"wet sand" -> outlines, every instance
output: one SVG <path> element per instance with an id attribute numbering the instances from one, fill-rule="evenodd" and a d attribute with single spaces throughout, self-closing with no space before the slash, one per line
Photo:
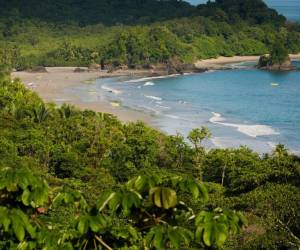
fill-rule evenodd
<path id="1" fill-rule="evenodd" d="M 118 117 L 121 121 L 126 122 L 136 121 L 140 120 L 150 124 L 152 115 L 119 106 L 106 100 L 101 100 L 94 102 L 82 102 L 79 97 L 64 90 L 65 89 L 82 84 L 90 84 L 95 80 L 101 78 L 105 78 L 121 76 L 140 77 L 145 77 L 154 74 L 164 74 L 163 72 L 148 70 L 119 70 L 109 73 L 106 71 L 88 71 L 86 67 L 84 72 L 74 72 L 75 67 L 46 67 L 47 73 L 31 72 L 12 72 L 12 78 L 20 78 L 27 87 L 40 95 L 45 101 L 52 102 L 59 104 L 67 103 L 75 106 L 81 109 L 90 109 L 99 112 L 109 113 Z M 213 59 L 201 60 L 196 62 L 195 66 L 200 69 L 208 70 L 209 69 L 220 70 L 228 68 L 226 64 L 243 62 L 248 61 L 258 61 L 260 56 L 235 56 L 233 57 L 220 57 Z M 300 54 L 295 55 L 290 55 L 291 59 L 300 59 Z"/>
<path id="2" fill-rule="evenodd" d="M 23 72 L 12 72 L 12 78 L 20 78 L 27 87 L 41 96 L 45 101 L 52 102 L 59 104 L 66 103 L 73 105 L 83 110 L 88 109 L 100 112 L 109 113 L 118 117 L 121 121 L 126 122 L 137 121 L 139 120 L 148 123 L 152 117 L 148 114 L 128 109 L 120 106 L 116 106 L 108 101 L 102 100 L 88 103 L 82 102 L 78 96 L 66 92 L 65 89 L 82 84 L 91 84 L 95 79 L 102 78 L 106 78 L 120 76 L 130 76 L 135 77 L 149 75 L 151 72 L 144 70 L 119 70 L 109 74 L 107 71 L 88 71 L 76 73 L 74 71 L 75 67 L 52 67 L 46 68 L 48 73 L 34 73 L 22 71 Z"/>

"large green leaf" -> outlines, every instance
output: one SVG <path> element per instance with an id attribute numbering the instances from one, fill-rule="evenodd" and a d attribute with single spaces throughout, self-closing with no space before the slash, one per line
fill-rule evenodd
<path id="1" fill-rule="evenodd" d="M 149 198 L 152 204 L 160 208 L 169 209 L 175 207 L 177 204 L 177 196 L 176 191 L 173 190 L 169 188 L 158 187 L 150 189 Z"/>
<path id="2" fill-rule="evenodd" d="M 23 241 L 25 236 L 25 230 L 23 224 L 17 216 L 12 222 L 12 227 L 14 232 L 16 236 L 19 241 Z"/>
<path id="3" fill-rule="evenodd" d="M 80 218 L 78 223 L 77 228 L 80 234 L 86 234 L 88 230 L 89 223 L 88 218 L 87 216 L 84 216 Z"/>
<path id="4" fill-rule="evenodd" d="M 195 236 L 198 241 L 203 241 L 206 246 L 211 246 L 215 245 L 221 247 L 225 242 L 230 232 L 234 233 L 238 232 L 238 231 L 243 224 L 242 220 L 238 216 L 239 214 L 234 211 L 230 210 L 223 211 L 222 209 L 218 208 L 211 212 L 203 211 L 199 213 L 195 220 L 196 229 Z"/>

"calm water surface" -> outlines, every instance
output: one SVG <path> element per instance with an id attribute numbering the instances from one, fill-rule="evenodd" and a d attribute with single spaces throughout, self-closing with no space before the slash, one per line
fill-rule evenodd
<path id="1" fill-rule="evenodd" d="M 223 71 L 210 71 L 206 73 L 164 78 L 124 79 L 125 78 L 99 79 L 92 85 L 83 85 L 74 89 L 84 101 L 95 101 L 99 98 L 107 98 L 113 101 L 120 101 L 123 106 L 153 114 L 153 125 L 170 134 L 180 133 L 186 136 L 191 129 L 201 126 L 206 126 L 210 128 L 214 135 L 213 139 L 209 142 L 209 146 L 220 147 L 237 147 L 241 145 L 246 145 L 259 152 L 269 152 L 277 143 L 283 143 L 295 152 L 300 153 L 300 70 L 286 73 L 274 73 L 250 68 L 243 64 L 238 64 L 238 69 Z M 300 68 L 300 62 L 293 62 Z"/>

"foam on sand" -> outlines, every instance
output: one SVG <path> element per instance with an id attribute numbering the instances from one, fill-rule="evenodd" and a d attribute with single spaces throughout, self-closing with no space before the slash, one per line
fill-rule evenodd
<path id="1" fill-rule="evenodd" d="M 229 127 L 233 127 L 237 129 L 238 131 L 251 137 L 253 137 L 255 138 L 259 136 L 275 135 L 279 134 L 279 133 L 275 131 L 272 127 L 264 125 L 252 125 L 228 123 L 224 122 L 226 120 L 218 113 L 214 113 L 213 111 L 213 117 L 211 117 L 209 121 L 212 123 L 221 125 Z"/>
<path id="2" fill-rule="evenodd" d="M 106 90 L 106 91 L 117 95 L 123 93 L 121 91 L 114 89 L 104 85 L 103 85 L 100 87 L 104 90 Z"/>
<path id="3" fill-rule="evenodd" d="M 145 97 L 150 99 L 158 101 L 162 101 L 162 98 L 155 96 L 151 96 L 145 95 Z"/>

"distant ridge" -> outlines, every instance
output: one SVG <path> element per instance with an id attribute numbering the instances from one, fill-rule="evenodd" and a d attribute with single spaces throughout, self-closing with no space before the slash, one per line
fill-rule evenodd
<path id="1" fill-rule="evenodd" d="M 101 23 L 106 25 L 129 24 L 142 24 L 149 23 L 177 18 L 195 16 L 209 16 L 215 19 L 227 15 L 229 20 L 234 21 L 240 19 L 249 21 L 252 23 L 261 23 L 271 21 L 274 23 L 282 23 L 286 20 L 274 10 L 269 8 L 262 0 L 218 0 L 209 4 L 203 4 L 196 7 L 185 1 L 169 0 L 162 1 L 154 0 L 59 0 L 47 0 L 43 1 L 37 0 L 0 0 L 0 15 L 4 18 L 10 17 L 21 18 L 40 19 L 51 22 L 67 23 L 74 22 L 83 25 Z"/>

